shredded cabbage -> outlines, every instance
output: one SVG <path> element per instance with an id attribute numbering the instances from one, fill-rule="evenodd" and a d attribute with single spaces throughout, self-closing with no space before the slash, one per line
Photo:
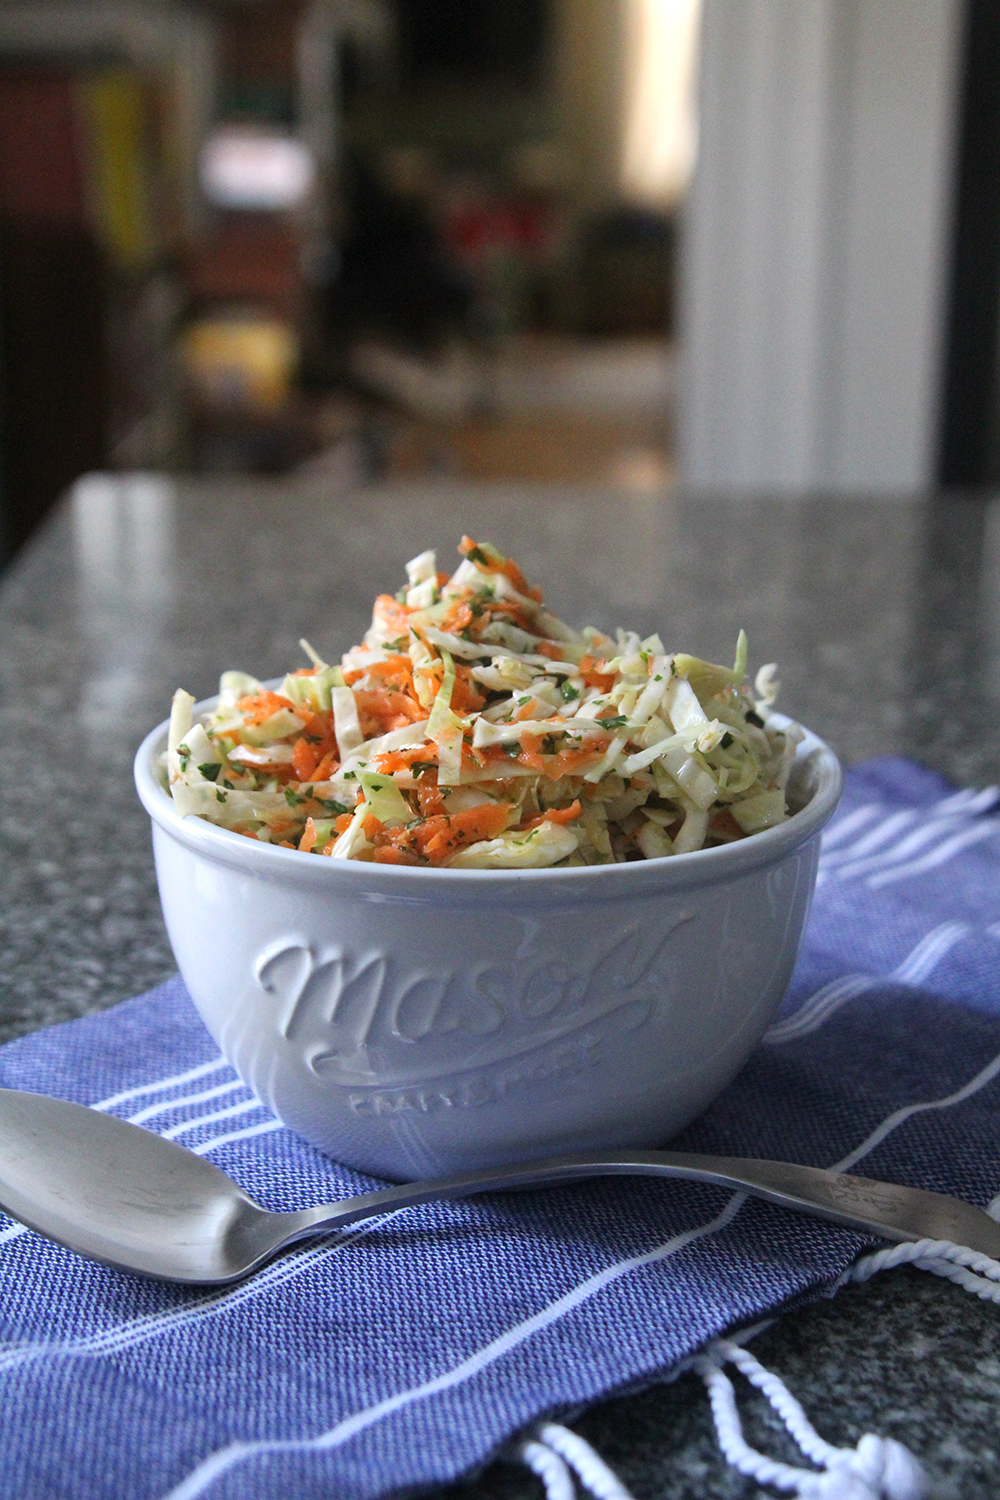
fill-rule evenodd
<path id="1" fill-rule="evenodd" d="M 289 673 L 275 692 L 245 672 L 225 671 L 216 708 L 195 723 L 192 696 L 179 689 L 173 701 L 164 767 L 168 789 L 179 809 L 252 838 L 335 858 L 472 869 L 562 867 L 671 857 L 753 835 L 786 819 L 785 786 L 802 732 L 795 724 L 781 730 L 767 718 L 779 686 L 773 664 L 757 671 L 754 698 L 746 681 L 747 640 L 740 630 L 732 669 L 665 648 L 659 636 L 619 630 L 613 638 L 590 626 L 579 632 L 549 612 L 516 564 L 492 545 L 462 539 L 462 562 L 449 579 L 438 572 L 435 554 L 426 550 L 406 565 L 406 583 L 398 595 L 380 595 L 363 642 L 329 665 L 306 640 L 300 644 L 313 666 Z"/>

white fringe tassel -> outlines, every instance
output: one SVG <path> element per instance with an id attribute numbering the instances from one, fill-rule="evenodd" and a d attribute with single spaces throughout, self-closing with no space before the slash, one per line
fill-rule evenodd
<path id="1" fill-rule="evenodd" d="M 804 1500 L 923 1500 L 930 1494 L 927 1476 L 912 1452 L 895 1440 L 865 1433 L 855 1448 L 837 1448 L 820 1437 L 783 1381 L 732 1339 L 716 1339 L 689 1363 L 706 1384 L 720 1447 L 727 1461 L 743 1474 Z M 519 1447 L 519 1456 L 543 1481 L 547 1500 L 575 1500 L 573 1473 L 594 1500 L 633 1500 L 628 1491 L 585 1439 L 558 1423 L 545 1422 Z M 878 1272 L 907 1264 L 946 1278 L 982 1299 L 1000 1303 L 1000 1262 L 951 1242 L 927 1239 L 899 1244 L 864 1257 L 842 1274 L 835 1287 L 867 1281 Z M 747 1445 L 739 1418 L 734 1387 L 722 1366 L 731 1362 L 771 1405 L 802 1452 L 818 1466 L 810 1471 L 773 1460 Z M 744 1339 L 760 1329 L 744 1331 Z"/>
<path id="2" fill-rule="evenodd" d="M 523 1443 L 519 1451 L 521 1457 L 543 1481 L 547 1500 L 576 1500 L 571 1470 L 576 1474 L 585 1491 L 599 1500 L 633 1500 L 631 1494 L 587 1441 L 563 1425 L 546 1421 L 536 1430 L 535 1437 Z"/>
<path id="3" fill-rule="evenodd" d="M 706 1383 L 720 1446 L 727 1461 L 745 1475 L 806 1500 L 923 1500 L 928 1493 L 927 1477 L 916 1459 L 901 1443 L 866 1433 L 854 1449 L 836 1448 L 822 1439 L 812 1426 L 802 1408 L 778 1376 L 766 1369 L 746 1350 L 722 1338 L 711 1343 L 693 1365 Z M 736 1404 L 734 1387 L 721 1366 L 730 1361 L 765 1396 L 804 1454 L 821 1467 L 821 1472 L 799 1468 L 770 1459 L 746 1444 Z"/>

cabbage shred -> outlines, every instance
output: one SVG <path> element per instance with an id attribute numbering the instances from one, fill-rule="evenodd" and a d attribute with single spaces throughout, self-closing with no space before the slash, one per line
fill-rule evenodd
<path id="1" fill-rule="evenodd" d="M 407 584 L 398 595 L 379 596 L 365 640 L 331 666 L 303 641 L 312 666 L 290 673 L 275 692 L 244 672 L 224 672 L 217 705 L 200 723 L 193 720 L 193 698 L 180 689 L 174 697 L 165 765 L 167 785 L 178 809 L 257 840 L 328 857 L 397 864 L 467 868 L 567 867 L 666 857 L 741 839 L 787 818 L 786 784 L 802 730 L 766 722 L 777 688 L 773 664 L 759 669 L 755 699 L 746 681 L 746 636 L 740 631 L 733 669 L 665 649 L 660 637 L 619 630 L 614 639 L 590 627 L 578 632 L 549 612 L 515 563 L 489 544 L 462 539 L 462 561 L 451 577 L 437 572 L 435 554 L 427 551 L 407 564 Z"/>

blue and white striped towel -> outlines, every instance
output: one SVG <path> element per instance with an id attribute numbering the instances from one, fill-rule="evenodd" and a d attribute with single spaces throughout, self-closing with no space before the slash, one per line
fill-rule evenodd
<path id="1" fill-rule="evenodd" d="M 572 1408 L 673 1366 L 717 1335 L 833 1285 L 870 1240 L 702 1185 L 611 1180 L 558 1190 L 411 1209 L 355 1231 L 306 1243 L 234 1290 L 192 1291 L 141 1280 L 86 1263 L 9 1222 L 0 1224 L 0 1452 L 7 1500 L 152 1500 L 374 1496 L 458 1477 L 539 1416 Z M 953 793 L 932 773 L 892 759 L 854 770 L 830 831 L 807 937 L 782 1015 L 739 1079 L 677 1143 L 687 1149 L 791 1159 L 931 1187 L 989 1206 L 1000 1191 L 1000 826 L 993 794 Z M 63 1095 L 145 1124 L 212 1158 L 266 1205 L 283 1209 L 369 1188 L 370 1182 L 322 1157 L 273 1120 L 219 1057 L 178 980 L 116 1009 L 21 1039 L 0 1051 L 0 1084 Z"/>

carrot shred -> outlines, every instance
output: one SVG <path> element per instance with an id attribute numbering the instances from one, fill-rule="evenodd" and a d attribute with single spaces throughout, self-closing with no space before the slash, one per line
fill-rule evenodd
<path id="1" fill-rule="evenodd" d="M 375 625 L 395 630 L 403 635 L 407 632 L 409 617 L 412 612 L 409 607 L 400 603 L 392 594 L 382 594 L 376 598 L 373 610 L 373 621 Z"/>
<path id="2" fill-rule="evenodd" d="M 451 705 L 454 712 L 460 715 L 464 715 L 481 710 L 486 701 L 486 695 L 480 686 L 471 676 L 471 668 L 463 664 L 455 663 L 455 681 L 452 692 Z"/>
<path id="3" fill-rule="evenodd" d="M 299 850 L 307 853 L 311 852 L 316 842 L 317 834 L 315 823 L 311 816 L 306 819 L 305 827 L 298 845 Z"/>
<path id="4" fill-rule="evenodd" d="M 446 826 L 426 842 L 423 851 L 432 862 L 439 862 L 475 842 L 496 837 L 507 826 L 511 809 L 509 804 L 491 803 L 477 806 L 445 818 Z"/>
<path id="5" fill-rule="evenodd" d="M 336 749 L 327 750 L 314 769 L 309 779 L 313 782 L 320 782 L 328 780 L 339 767 Z"/>
<path id="6" fill-rule="evenodd" d="M 408 865 L 417 865 L 421 863 L 419 856 L 410 850 L 387 844 L 375 847 L 373 858 L 375 862 L 387 864 Z"/>
<path id="7" fill-rule="evenodd" d="M 432 741 L 427 744 L 391 751 L 385 751 L 373 757 L 371 764 L 373 769 L 382 774 L 389 774 L 410 769 L 418 762 L 424 765 L 437 766 L 437 747 Z"/>
<path id="8" fill-rule="evenodd" d="M 546 762 L 541 752 L 542 737 L 538 735 L 525 731 L 520 734 L 521 751 L 516 758 L 523 765 L 540 773 L 544 773 L 546 769 Z"/>
<path id="9" fill-rule="evenodd" d="M 365 738 L 370 738 L 424 719 L 427 713 L 416 701 L 401 691 L 389 691 L 379 688 L 354 689 L 360 725 Z"/>
<path id="10" fill-rule="evenodd" d="M 417 802 L 421 815 L 425 818 L 446 813 L 446 803 L 439 787 L 436 772 L 423 774 L 417 782 L 416 793 Z"/>
<path id="11" fill-rule="evenodd" d="M 547 821 L 556 824 L 566 824 L 575 820 L 581 815 L 582 810 L 580 802 L 577 798 L 569 807 L 561 809 L 548 809 L 521 826 L 524 831 L 534 828 Z"/>
<path id="12" fill-rule="evenodd" d="M 613 688 L 615 681 L 615 674 L 600 669 L 607 667 L 607 662 L 586 654 L 579 664 L 579 673 L 586 685 L 597 689 L 602 692 L 608 692 Z"/>
<path id="13" fill-rule="evenodd" d="M 305 782 L 311 779 L 318 763 L 318 758 L 315 748 L 305 738 L 301 737 L 296 740 L 293 749 L 292 763 L 299 782 Z"/>
<path id="14" fill-rule="evenodd" d="M 246 723 L 255 725 L 263 722 L 282 709 L 287 709 L 294 713 L 298 712 L 296 705 L 285 697 L 265 689 L 259 693 L 246 695 L 239 700 L 237 706 L 243 714 Z"/>

